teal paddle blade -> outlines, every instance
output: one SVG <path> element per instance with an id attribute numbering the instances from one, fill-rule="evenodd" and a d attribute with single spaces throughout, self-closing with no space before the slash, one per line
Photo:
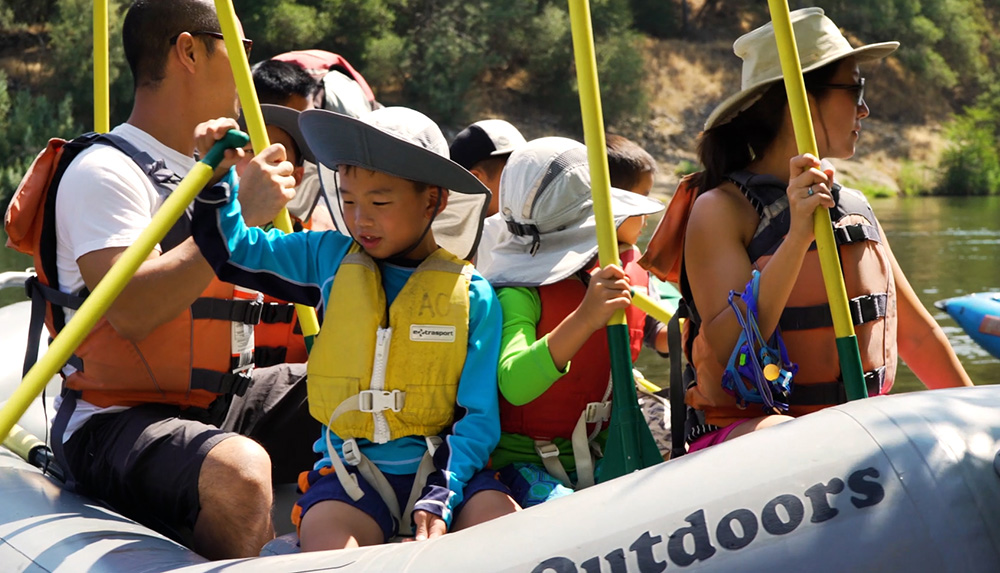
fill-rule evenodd
<path id="1" fill-rule="evenodd" d="M 595 473 L 595 480 L 599 483 L 660 463 L 663 459 L 638 404 L 638 399 L 633 376 L 627 324 L 608 325 L 607 331 L 612 373 L 612 413 L 604 456 Z"/>

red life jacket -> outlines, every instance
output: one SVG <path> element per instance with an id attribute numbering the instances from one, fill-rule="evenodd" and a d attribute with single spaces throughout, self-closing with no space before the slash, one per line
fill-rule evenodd
<path id="1" fill-rule="evenodd" d="M 238 301 L 234 285 L 213 279 L 204 292 L 187 311 L 156 329 L 142 341 L 132 342 L 121 337 L 105 318 L 101 319 L 79 347 L 64 369 L 65 387 L 82 392 L 82 399 L 101 407 L 158 403 L 205 407 L 222 394 L 242 395 L 249 385 L 252 354 L 232 355 L 231 341 L 234 336 L 233 323 L 252 325 L 259 321 L 261 306 L 257 292 Z M 180 178 L 125 140 L 115 135 L 90 133 L 70 141 L 53 139 L 33 163 L 17 190 L 5 217 L 8 246 L 33 256 L 37 276 L 26 285 L 33 302 L 31 340 L 38 340 L 43 321 L 53 337 L 65 326 L 65 308 L 78 309 L 87 293 L 69 294 L 60 291 L 56 266 L 55 207 L 58 187 L 66 168 L 79 153 L 94 144 L 112 145 L 136 162 L 154 185 L 168 193 L 174 189 Z M 171 228 L 160 244 L 164 252 L 180 244 L 191 234 L 189 212 Z M 25 370 L 34 362 L 34 355 L 29 348 Z"/>
<path id="2" fill-rule="evenodd" d="M 610 379 L 611 367 L 606 330 L 602 327 L 592 334 L 572 359 L 572 368 L 541 395 L 525 405 L 515 406 L 500 396 L 500 421 L 503 432 L 520 434 L 541 440 L 550 440 L 556 437 L 571 439 L 574 427 L 589 403 L 610 401 Z M 538 339 L 553 330 L 583 301 L 587 286 L 578 277 L 572 277 L 550 285 L 537 287 L 541 306 L 540 320 L 535 329 Z M 641 347 L 646 314 L 633 305 L 626 312 L 629 331 L 632 360 L 637 359 Z M 648 273 L 637 264 L 638 250 L 633 247 L 620 255 L 633 287 L 642 290 L 648 289 Z M 588 433 L 594 428 L 589 425 Z"/>
<path id="3" fill-rule="evenodd" d="M 862 193 L 834 184 L 837 206 L 830 210 L 869 396 L 888 394 L 893 384 L 897 361 L 895 285 L 889 257 L 881 241 L 876 217 Z M 779 326 L 791 360 L 799 365 L 792 390 L 790 415 L 797 416 L 845 402 L 846 396 L 841 377 L 831 316 L 817 253 L 814 245 L 807 254 L 779 322 Z M 729 175 L 762 217 L 747 251 L 755 268 L 762 270 L 787 234 L 789 222 L 785 184 L 772 177 L 742 172 Z M 721 389 L 721 378 L 726 365 L 718 359 L 702 333 L 696 333 L 691 346 L 691 358 L 697 373 L 697 384 L 687 391 L 686 402 L 706 413 L 706 423 L 721 426 L 760 415 L 760 411 L 738 409 L 733 397 Z M 686 335 L 691 336 L 694 321 L 687 321 Z"/>

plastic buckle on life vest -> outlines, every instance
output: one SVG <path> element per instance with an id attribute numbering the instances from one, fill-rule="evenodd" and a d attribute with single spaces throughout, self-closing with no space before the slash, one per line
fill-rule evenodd
<path id="1" fill-rule="evenodd" d="M 543 459 L 554 458 L 558 458 L 560 452 L 557 446 L 551 442 L 539 444 L 536 443 L 535 450 L 538 455 Z"/>
<path id="2" fill-rule="evenodd" d="M 362 412 L 371 413 L 391 410 L 398 413 L 403 407 L 405 402 L 405 392 L 397 390 L 390 391 L 374 390 L 364 390 L 359 393 L 359 410 Z"/>
<path id="3" fill-rule="evenodd" d="M 355 439 L 352 438 L 344 441 L 342 445 L 342 451 L 343 457 L 346 463 L 353 466 L 358 466 L 362 460 L 362 455 Z"/>
<path id="4" fill-rule="evenodd" d="M 592 424 L 609 420 L 611 415 L 611 402 L 593 402 L 587 404 L 585 412 L 586 412 L 586 423 Z"/>

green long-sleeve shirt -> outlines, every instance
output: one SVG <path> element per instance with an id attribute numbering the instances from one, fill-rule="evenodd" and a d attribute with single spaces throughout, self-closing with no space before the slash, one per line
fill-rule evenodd
<path id="1" fill-rule="evenodd" d="M 549 350 L 547 336 L 537 337 L 537 327 L 541 314 L 541 302 L 537 289 L 532 287 L 507 287 L 496 290 L 503 313 L 503 324 L 498 374 L 500 392 L 505 399 L 515 405 L 522 405 L 530 402 L 540 396 L 571 368 L 570 362 L 562 372 L 556 368 Z M 492 456 L 492 467 L 500 468 L 514 462 L 542 463 L 536 452 L 533 439 L 528 436 L 506 432 L 501 426 L 501 437 L 498 445 Z M 570 440 L 557 438 L 553 442 L 559 447 L 561 463 L 569 471 L 573 471 L 575 467 Z M 596 441 L 602 448 L 606 440 L 606 431 L 602 431 Z"/>

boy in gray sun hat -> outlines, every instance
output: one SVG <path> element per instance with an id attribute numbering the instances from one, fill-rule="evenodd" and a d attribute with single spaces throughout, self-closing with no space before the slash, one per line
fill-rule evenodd
<path id="1" fill-rule="evenodd" d="M 603 449 L 607 431 L 601 431 L 610 414 L 610 362 L 604 326 L 616 310 L 626 309 L 634 359 L 641 345 L 644 321 L 631 304 L 630 286 L 643 285 L 648 274 L 634 263 L 596 269 L 597 241 L 586 146 L 570 139 L 550 137 L 527 142 L 512 153 L 501 179 L 500 213 L 507 227 L 499 231 L 496 244 L 483 246 L 479 253 L 491 252 L 479 268 L 497 289 L 504 320 L 499 368 L 501 437 L 491 462 L 523 508 L 593 485 L 595 461 L 591 452 Z M 618 227 L 628 218 L 661 212 L 663 204 L 638 194 L 612 188 L 612 210 Z"/>
<path id="2" fill-rule="evenodd" d="M 518 509 L 492 471 L 483 471 L 499 436 L 496 380 L 501 314 L 493 289 L 467 262 L 438 245 L 431 224 L 450 203 L 449 191 L 487 202 L 490 194 L 473 175 L 448 159 L 439 128 L 426 116 L 408 108 L 380 108 L 360 119 L 322 110 L 303 111 L 299 123 L 307 143 L 320 163 L 338 174 L 336 192 L 349 236 L 333 231 L 286 234 L 246 227 L 234 191 L 219 185 L 201 194 L 194 210 L 196 242 L 219 276 L 293 302 L 320 307 L 326 315 L 309 359 L 308 393 L 310 413 L 324 425 L 314 448 L 323 458 L 299 480 L 305 490 L 292 513 L 303 551 L 377 544 L 413 530 L 419 540 L 472 525 Z M 473 235 L 458 247 L 464 255 L 475 246 L 480 218 L 472 225 Z"/>

